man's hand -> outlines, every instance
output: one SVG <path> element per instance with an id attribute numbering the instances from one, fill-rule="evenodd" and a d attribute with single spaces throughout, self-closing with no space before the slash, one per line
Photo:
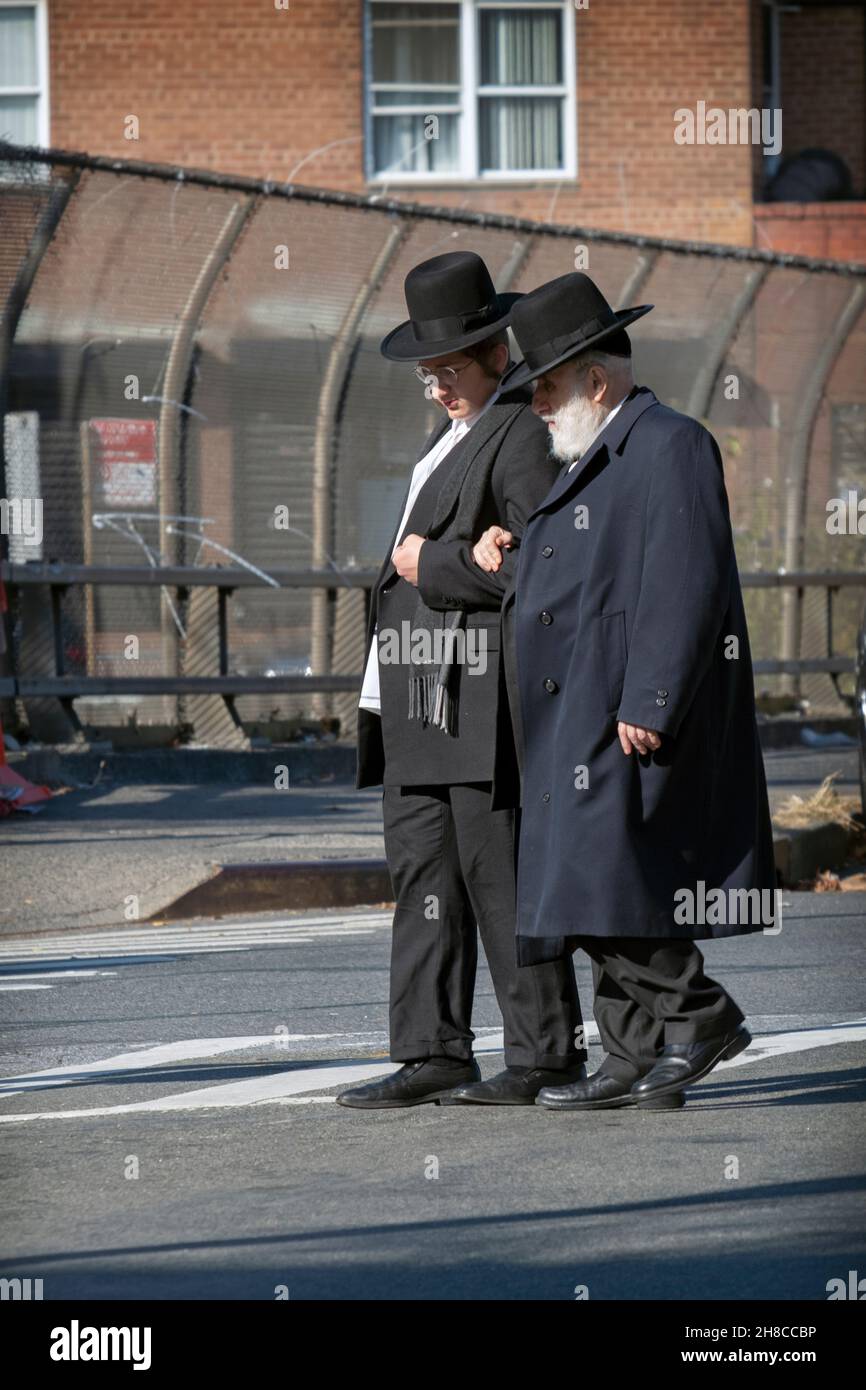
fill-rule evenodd
<path id="1" fill-rule="evenodd" d="M 418 560 L 420 550 L 424 543 L 426 538 L 410 533 L 396 549 L 393 556 L 393 562 L 398 573 L 401 577 L 417 587 L 418 581 Z"/>
<path id="2" fill-rule="evenodd" d="M 634 751 L 640 754 L 645 754 L 660 748 L 661 740 L 659 734 L 654 731 L 620 721 L 617 725 L 617 731 L 624 754 L 629 755 Z"/>
<path id="3" fill-rule="evenodd" d="M 494 525 L 487 529 L 473 548 L 473 559 L 478 566 L 488 572 L 496 572 L 502 564 L 502 549 L 511 547 L 514 537 L 509 531 Z"/>

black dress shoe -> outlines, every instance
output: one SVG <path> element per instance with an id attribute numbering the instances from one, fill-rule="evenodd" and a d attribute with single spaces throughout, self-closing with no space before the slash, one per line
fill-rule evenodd
<path id="1" fill-rule="evenodd" d="M 714 1038 L 689 1044 L 669 1044 L 662 1049 L 659 1059 L 651 1069 L 631 1087 L 631 1093 L 636 1099 L 662 1097 L 702 1079 L 722 1060 L 729 1060 L 744 1051 L 753 1038 L 744 1024 L 740 1024 L 737 1028 Z"/>
<path id="2" fill-rule="evenodd" d="M 541 1088 L 554 1086 L 568 1078 L 576 1080 L 586 1076 L 585 1064 L 581 1064 L 564 1072 L 539 1068 L 508 1068 L 488 1080 L 461 1084 L 444 1103 L 452 1104 L 533 1105 Z"/>
<path id="3" fill-rule="evenodd" d="M 474 1059 L 460 1066 L 442 1064 L 437 1057 L 408 1062 L 397 1072 L 359 1087 L 344 1091 L 336 1097 L 338 1104 L 353 1108 L 395 1108 L 413 1106 L 426 1103 L 438 1103 L 441 1098 L 450 1094 L 454 1087 L 463 1083 L 480 1080 L 480 1069 Z"/>
<path id="4" fill-rule="evenodd" d="M 535 1104 L 554 1110 L 577 1110 L 615 1108 L 638 1105 L 639 1109 L 680 1109 L 685 1103 L 681 1092 L 677 1091 L 660 1099 L 654 1097 L 638 1103 L 631 1089 L 631 1084 L 598 1071 L 589 1077 L 566 1086 L 548 1087 L 541 1090 L 536 1098 Z"/>

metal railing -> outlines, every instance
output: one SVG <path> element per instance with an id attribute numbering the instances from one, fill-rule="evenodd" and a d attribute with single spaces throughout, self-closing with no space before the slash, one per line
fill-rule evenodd
<path id="1" fill-rule="evenodd" d="M 74 699 L 89 696 L 123 695 L 130 696 L 214 694 L 227 699 L 246 694 L 354 691 L 360 689 L 362 674 L 244 675 L 231 673 L 228 634 L 228 602 L 234 590 L 266 587 L 263 580 L 250 570 L 233 567 L 164 566 L 160 567 L 126 566 L 102 567 L 54 563 L 12 564 L 0 561 L 0 577 L 13 597 L 18 590 L 40 586 L 50 591 L 49 609 L 54 658 L 54 676 L 32 676 L 16 671 L 0 680 L 0 698 L 54 697 L 68 708 Z M 97 676 L 66 672 L 62 630 L 62 601 L 70 587 L 85 586 L 138 586 L 175 589 L 180 603 L 192 587 L 210 587 L 217 593 L 218 675 L 209 676 Z M 777 589 L 792 593 L 800 607 L 807 587 L 825 590 L 826 657 L 753 660 L 755 675 L 797 675 L 822 672 L 831 675 L 841 700 L 852 700 L 838 689 L 837 677 L 854 672 L 855 657 L 833 653 L 833 603 L 840 590 L 850 588 L 866 589 L 866 571 L 799 571 L 790 573 L 746 572 L 739 575 L 743 589 Z M 363 589 L 367 603 L 377 576 L 374 570 L 270 570 L 270 577 L 282 588 L 304 588 L 328 591 Z"/>

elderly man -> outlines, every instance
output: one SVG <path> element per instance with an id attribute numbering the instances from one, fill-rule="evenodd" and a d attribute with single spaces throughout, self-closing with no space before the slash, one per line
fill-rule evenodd
<path id="1" fill-rule="evenodd" d="M 509 360 L 506 327 L 515 295 L 497 295 L 485 263 L 471 251 L 433 257 L 408 273 L 405 289 L 410 318 L 387 335 L 380 349 L 391 360 L 412 364 L 442 413 L 412 471 L 401 518 L 372 594 L 366 665 L 359 715 L 358 787 L 382 784 L 385 849 L 396 899 L 390 977 L 391 1058 L 404 1064 L 389 1077 L 341 1093 L 339 1103 L 356 1108 L 403 1107 L 446 1100 L 461 1082 L 475 1084 L 474 1100 L 490 1104 L 532 1104 L 542 1086 L 586 1076 L 581 1018 L 571 959 L 518 969 L 515 945 L 514 810 L 491 808 L 491 782 L 496 758 L 517 773 L 508 709 L 499 663 L 499 610 L 508 574 L 473 596 L 471 582 L 483 574 L 471 561 L 471 545 L 496 518 L 518 532 L 555 480 L 544 427 L 529 409 L 530 392 L 501 393 L 498 385 Z M 505 1071 L 483 1083 L 473 1055 L 471 1019 L 479 930 L 503 1018 Z"/>
<path id="2" fill-rule="evenodd" d="M 652 308 L 651 304 L 614 312 L 590 277 L 574 272 L 521 298 L 511 322 L 525 360 L 506 376 L 509 389 L 534 382 L 533 409 L 547 425 L 561 475 L 524 527 L 517 573 L 503 604 L 503 622 L 513 637 L 508 687 L 522 745 L 522 815 L 518 857 L 518 937 L 520 962 L 552 961 L 580 946 L 592 957 L 596 1018 L 606 1057 L 592 1077 L 540 1090 L 536 1103 L 554 1109 L 606 1108 L 674 1097 L 749 1044 L 743 1013 L 723 988 L 707 976 L 697 940 L 774 929 L 775 876 L 768 802 L 756 724 L 750 654 L 719 449 L 703 425 L 661 404 L 650 389 L 634 385 L 627 326 Z M 473 549 L 475 562 L 492 574 L 513 537 L 494 526 Z"/>

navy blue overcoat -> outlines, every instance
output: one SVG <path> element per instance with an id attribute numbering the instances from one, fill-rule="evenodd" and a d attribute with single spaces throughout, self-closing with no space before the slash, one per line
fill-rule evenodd
<path id="1" fill-rule="evenodd" d="M 506 671 L 522 766 L 518 878 L 518 957 L 523 963 L 556 957 L 572 935 L 702 939 L 774 928 L 775 870 L 766 785 L 757 731 L 750 652 L 720 455 L 715 439 L 700 423 L 661 404 L 650 389 L 636 387 L 571 473 L 565 468 L 525 526 L 515 577 L 504 602 Z M 654 729 L 663 738 L 653 755 L 623 754 L 617 735 L 617 720 Z"/>

